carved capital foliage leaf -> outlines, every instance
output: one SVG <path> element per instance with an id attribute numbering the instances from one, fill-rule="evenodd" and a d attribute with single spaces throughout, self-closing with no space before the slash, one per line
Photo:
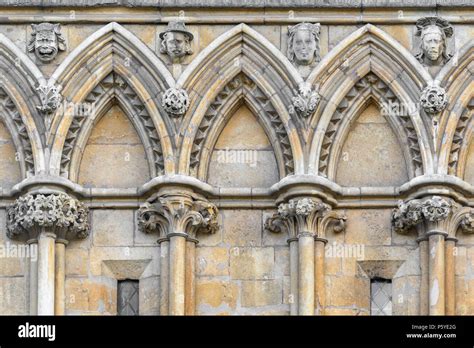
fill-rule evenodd
<path id="1" fill-rule="evenodd" d="M 153 202 L 148 202 L 143 204 L 138 211 L 138 225 L 141 231 L 145 233 L 158 233 L 161 237 L 165 237 L 171 233 L 179 233 L 186 234 L 193 238 L 199 233 L 214 233 L 219 229 L 218 218 L 218 209 L 214 204 L 201 200 L 196 200 L 185 197 L 180 198 L 163 196 L 158 198 Z"/>
<path id="2" fill-rule="evenodd" d="M 296 237 L 301 233 L 310 233 L 315 236 L 324 236 L 328 227 L 333 223 L 334 231 L 339 232 L 344 231 L 346 217 L 342 214 L 331 211 L 330 206 L 324 203 L 316 201 L 310 198 L 303 198 L 301 199 L 292 199 L 285 203 L 281 203 L 278 208 L 278 212 L 268 218 L 265 224 L 265 229 L 273 233 L 287 231 L 290 237 Z"/>
<path id="3" fill-rule="evenodd" d="M 11 205 L 7 208 L 7 236 L 13 239 L 22 235 L 26 235 L 34 238 L 44 229 L 54 233 L 59 237 L 65 239 L 75 238 L 82 239 L 86 238 L 89 234 L 88 209 L 84 204 L 64 193 L 54 193 L 52 194 L 28 194 L 21 196 Z"/>

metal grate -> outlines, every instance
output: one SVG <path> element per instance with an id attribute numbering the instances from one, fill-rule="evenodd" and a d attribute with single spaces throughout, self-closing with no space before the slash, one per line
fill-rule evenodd
<path id="1" fill-rule="evenodd" d="M 392 284 L 391 280 L 381 279 L 371 279 L 371 315 L 377 316 L 382 315 L 392 315 Z"/>
<path id="2" fill-rule="evenodd" d="M 117 311 L 118 315 L 129 316 L 135 316 L 139 315 L 139 280 L 119 280 L 118 283 L 118 291 L 117 300 L 118 298 Z"/>

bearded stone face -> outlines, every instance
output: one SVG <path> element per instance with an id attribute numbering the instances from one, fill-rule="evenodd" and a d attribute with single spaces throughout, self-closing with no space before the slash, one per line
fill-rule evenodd
<path id="1" fill-rule="evenodd" d="M 423 38 L 422 47 L 426 58 L 432 61 L 438 61 L 443 53 L 444 46 L 444 42 L 442 34 L 435 31 L 431 31 L 433 32 L 426 33 Z"/>
<path id="2" fill-rule="evenodd" d="M 36 33 L 35 46 L 35 53 L 37 57 L 41 60 L 45 62 L 49 62 L 55 58 L 58 52 L 58 44 L 56 34 L 52 31 L 47 30 L 43 30 Z"/>

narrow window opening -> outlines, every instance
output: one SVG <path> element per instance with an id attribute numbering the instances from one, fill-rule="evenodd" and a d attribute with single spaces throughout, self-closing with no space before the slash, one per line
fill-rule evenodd
<path id="1" fill-rule="evenodd" d="M 118 291 L 117 296 L 117 311 L 118 315 L 125 316 L 135 316 L 139 315 L 139 280 L 128 280 L 119 280 L 117 290 Z"/>
<path id="2" fill-rule="evenodd" d="M 388 279 L 379 278 L 371 279 L 371 292 L 370 296 L 371 300 L 371 315 L 377 316 L 384 315 L 392 315 L 392 280 Z"/>

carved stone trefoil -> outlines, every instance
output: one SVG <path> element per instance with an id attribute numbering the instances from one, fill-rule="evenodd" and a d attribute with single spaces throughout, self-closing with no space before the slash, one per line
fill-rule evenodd
<path id="1" fill-rule="evenodd" d="M 173 117 L 182 117 L 187 111 L 189 107 L 189 97 L 187 93 L 184 89 L 173 88 L 169 88 L 169 89 L 165 91 L 162 97 L 162 105 L 168 114 Z"/>
<path id="2" fill-rule="evenodd" d="M 80 239 L 86 238 L 89 234 L 88 209 L 84 204 L 64 193 L 54 193 L 50 194 L 28 194 L 21 196 L 11 205 L 7 208 L 7 237 L 14 239 L 22 235 L 37 235 L 45 228 L 63 238 L 74 237 Z"/>
<path id="3" fill-rule="evenodd" d="M 426 87 L 422 92 L 420 99 L 420 103 L 425 112 L 431 115 L 435 115 L 438 114 L 446 108 L 448 102 L 448 98 L 446 92 L 442 87 L 436 85 L 432 85 Z"/>
<path id="4" fill-rule="evenodd" d="M 31 25 L 32 29 L 31 38 L 28 44 L 28 52 L 34 52 L 38 59 L 45 63 L 51 62 L 57 55 L 59 51 L 66 51 L 66 40 L 61 32 L 61 28 L 59 24 L 45 23 Z"/>
<path id="5" fill-rule="evenodd" d="M 303 83 L 299 87 L 298 95 L 292 98 L 292 102 L 294 110 L 297 114 L 304 118 L 309 118 L 314 112 L 319 104 L 320 98 L 319 94 L 314 90 L 313 91 L 309 84 Z"/>

